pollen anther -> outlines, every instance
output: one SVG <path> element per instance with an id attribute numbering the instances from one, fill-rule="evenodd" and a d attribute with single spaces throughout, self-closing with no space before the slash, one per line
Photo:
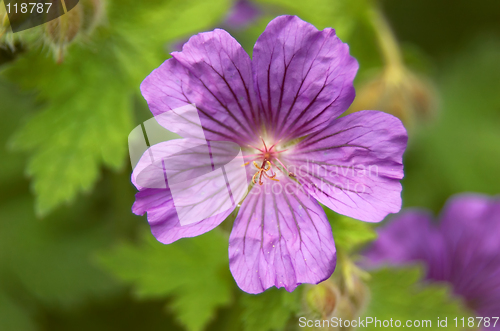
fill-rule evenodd
<path id="1" fill-rule="evenodd" d="M 263 176 L 271 180 L 276 181 L 280 181 L 274 177 L 276 177 L 276 172 L 270 175 L 266 173 L 271 170 L 271 164 L 269 160 L 265 160 L 260 167 L 257 162 L 253 161 L 254 166 L 259 170 L 254 174 L 252 178 L 252 182 L 255 184 L 259 183 L 259 185 L 263 185 L 262 178 Z M 258 182 L 257 180 L 258 177 Z"/>

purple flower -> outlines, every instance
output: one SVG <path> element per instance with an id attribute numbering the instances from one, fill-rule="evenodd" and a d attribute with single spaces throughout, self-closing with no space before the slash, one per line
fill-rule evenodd
<path id="1" fill-rule="evenodd" d="M 140 88 L 152 112 L 162 126 L 187 138 L 182 142 L 176 140 L 160 143 L 150 148 L 149 155 L 167 153 L 170 159 L 163 159 L 154 169 L 146 167 L 149 157 L 147 152 L 134 170 L 133 181 L 140 191 L 132 210 L 137 214 L 147 213 L 153 235 L 161 242 L 167 244 L 182 238 L 200 235 L 219 225 L 235 208 L 240 207 L 229 240 L 230 269 L 239 287 L 248 293 L 259 293 L 272 286 L 284 287 L 290 292 L 302 283 L 319 283 L 332 275 L 336 262 L 336 252 L 331 229 L 324 211 L 318 201 L 339 213 L 370 222 L 378 222 L 388 214 L 399 212 L 401 203 L 399 181 L 403 176 L 402 155 L 406 147 L 407 137 L 405 129 L 397 118 L 382 112 L 364 111 L 338 118 L 351 104 L 355 95 L 353 80 L 358 68 L 356 60 L 350 56 L 348 46 L 340 41 L 333 29 L 319 30 L 294 16 L 281 16 L 273 20 L 256 42 L 252 59 L 226 31 L 218 29 L 193 36 L 184 46 L 182 52 L 177 52 L 144 80 Z M 196 215 L 212 210 L 205 219 L 185 223 L 180 207 L 197 208 Z M 188 197 L 176 201 L 173 186 L 191 179 Z M 191 106 L 196 105 L 196 116 L 160 118 Z M 210 176 L 210 171 L 220 173 L 220 181 L 196 181 L 197 176 Z M 240 155 L 241 166 L 231 167 L 226 166 Z M 141 175 L 154 185 L 141 185 L 137 180 Z M 181 162 L 176 161 L 179 155 L 188 157 Z"/>
<path id="2" fill-rule="evenodd" d="M 498 317 L 500 312 L 500 199 L 476 194 L 462 194 L 454 197 L 448 201 L 441 214 L 439 223 L 435 225 L 429 213 L 419 210 L 408 210 L 395 217 L 390 223 L 379 231 L 379 238 L 367 252 L 368 264 L 377 265 L 388 263 L 398 265 L 420 261 L 425 263 L 427 273 L 426 278 L 433 281 L 445 281 L 451 283 L 455 293 L 463 297 L 470 308 L 476 311 L 482 317 Z M 495 326 L 500 329 L 500 322 Z M 495 320 L 491 320 L 492 327 Z"/>
<path id="3" fill-rule="evenodd" d="M 226 26 L 236 29 L 242 29 L 253 23 L 260 15 L 261 13 L 260 9 L 253 3 L 247 0 L 238 0 L 231 9 L 228 14 L 224 22 Z"/>

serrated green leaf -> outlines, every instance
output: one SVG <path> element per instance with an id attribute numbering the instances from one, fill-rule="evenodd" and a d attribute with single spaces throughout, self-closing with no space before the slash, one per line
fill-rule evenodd
<path id="1" fill-rule="evenodd" d="M 441 320 L 448 318 L 448 328 L 442 327 L 438 329 L 455 329 L 453 323 L 449 323 L 456 317 L 468 317 L 470 313 L 465 309 L 461 301 L 457 298 L 452 296 L 450 287 L 446 284 L 428 283 L 421 282 L 423 273 L 421 267 L 411 267 L 392 269 L 387 268 L 378 270 L 371 273 L 372 279 L 368 282 L 371 292 L 371 302 L 365 314 L 365 316 L 380 320 L 400 320 L 403 326 L 407 320 L 416 321 L 430 320 L 432 324 L 432 329 L 437 329 L 438 316 Z M 363 329 L 366 330 L 379 329 L 373 323 Z M 401 329 L 396 327 L 383 329 Z"/>
<path id="2" fill-rule="evenodd" d="M 176 314 L 177 319 L 189 330 L 194 331 L 202 330 L 213 317 L 217 308 L 230 304 L 231 298 L 231 288 L 232 280 L 229 270 L 227 250 L 228 240 L 227 236 L 216 229 L 199 237 L 183 239 L 169 245 L 164 245 L 156 241 L 151 234 L 147 234 L 145 242 L 137 246 L 130 244 L 123 244 L 108 252 L 101 254 L 99 260 L 103 266 L 124 282 L 131 283 L 137 296 L 141 298 L 154 298 L 172 296 L 169 306 Z"/>
<path id="3" fill-rule="evenodd" d="M 31 152 L 27 173 L 33 177 L 33 188 L 36 195 L 36 211 L 43 216 L 62 203 L 73 201 L 79 192 L 91 190 L 99 175 L 101 164 L 117 170 L 126 162 L 127 136 L 132 127 L 133 96 L 138 94 L 140 82 L 167 57 L 164 46 L 170 39 L 208 27 L 221 17 L 229 7 L 229 0 L 220 0 L 209 2 L 199 0 L 177 1 L 154 2 L 147 5 L 134 1 L 129 8 L 121 1 L 112 1 L 108 7 L 109 25 L 99 28 L 87 42 L 82 38 L 69 48 L 63 63 L 58 64 L 40 48 L 32 49 L 4 72 L 9 78 L 26 88 L 35 89 L 44 105 L 41 111 L 30 119 L 16 134 L 12 143 L 13 148 Z"/>
<path id="4" fill-rule="evenodd" d="M 102 54 L 109 54 L 104 48 L 99 52 L 78 48 L 69 56 L 64 64 L 56 65 L 51 58 L 40 55 L 38 50 L 29 53 L 8 70 L 6 74 L 26 87 L 38 90 L 45 104 L 42 111 L 33 116 L 16 134 L 12 142 L 12 147 L 19 150 L 26 150 L 32 152 L 27 171 L 33 178 L 33 188 L 37 197 L 36 209 L 39 214 L 44 215 L 63 202 L 72 201 L 78 192 L 90 190 L 98 177 L 101 163 L 116 170 L 124 164 L 126 152 L 126 138 L 132 126 L 131 115 L 132 106 L 130 93 L 120 69 L 113 63 L 113 59 Z"/>
<path id="5" fill-rule="evenodd" d="M 336 213 L 324 206 L 324 208 L 332 228 L 336 248 L 346 252 L 351 251 L 367 243 L 376 239 L 377 235 L 371 224 L 364 222 L 342 215 Z"/>
<path id="6" fill-rule="evenodd" d="M 244 294 L 241 298 L 241 303 L 244 308 L 242 315 L 242 319 L 245 331 L 274 331 L 283 330 L 289 321 L 301 308 L 301 290 L 297 289 L 293 292 L 289 293 L 284 289 L 271 288 L 258 295 L 254 295 Z"/>

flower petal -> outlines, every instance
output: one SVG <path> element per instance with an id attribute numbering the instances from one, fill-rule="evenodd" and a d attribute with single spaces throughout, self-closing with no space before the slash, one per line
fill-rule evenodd
<path id="1" fill-rule="evenodd" d="M 393 265 L 397 265 L 421 262 L 425 264 L 428 278 L 438 280 L 446 280 L 448 276 L 450 267 L 448 254 L 443 236 L 433 224 L 433 219 L 430 213 L 417 209 L 408 209 L 391 219 L 389 223 L 378 229 L 378 238 L 364 255 L 367 259 L 366 264 L 369 266 L 376 266 L 387 263 Z"/>
<path id="2" fill-rule="evenodd" d="M 293 291 L 300 283 L 311 283 L 316 284 L 330 277 L 335 268 L 336 260 L 336 253 L 331 228 L 328 222 L 324 211 L 318 203 L 306 195 L 299 185 L 282 175 L 279 182 L 273 182 L 267 179 L 262 186 L 255 186 L 244 201 L 237 217 L 230 236 L 229 256 L 230 262 L 230 269 L 239 287 L 249 293 L 259 293 L 272 286 L 284 287 L 289 291 Z"/>
<path id="3" fill-rule="evenodd" d="M 357 61 L 349 55 L 349 47 L 342 43 L 331 28 L 319 31 L 312 25 L 294 16 L 280 16 L 270 22 L 266 29 L 258 39 L 254 47 L 252 67 L 255 87 L 262 112 L 261 122 L 265 122 L 267 130 L 276 139 L 296 138 L 324 128 L 331 120 L 347 110 L 354 99 L 355 94 L 353 83 L 358 67 Z"/>
<path id="4" fill-rule="evenodd" d="M 284 156 L 284 160 L 288 163 L 300 182 L 304 185 L 311 195 L 336 212 L 368 222 L 379 222 L 388 214 L 398 212 L 401 207 L 401 185 L 399 181 L 403 178 L 402 156 L 406 147 L 407 139 L 407 134 L 400 120 L 393 116 L 382 112 L 372 111 L 360 111 L 333 121 L 327 129 L 310 135 L 303 140 Z"/>
<path id="5" fill-rule="evenodd" d="M 468 194 L 456 195 L 449 200 L 443 210 L 441 217 L 440 230 L 446 242 L 449 252 L 450 267 L 447 280 L 452 283 L 455 292 L 465 297 L 468 302 L 472 303 L 481 316 L 494 316 L 493 311 L 499 312 L 500 306 L 499 296 L 500 292 L 500 243 L 498 239 L 500 235 L 500 200 L 480 194 Z"/>
<path id="6" fill-rule="evenodd" d="M 173 58 L 166 61 L 146 78 L 141 85 L 141 90 L 152 112 L 156 116 L 170 110 L 192 104 L 196 106 L 206 138 L 210 140 L 229 140 L 243 144 L 253 138 L 254 116 L 253 109 L 256 102 L 252 79 L 250 58 L 237 41 L 224 30 L 216 29 L 215 31 L 202 33 L 192 37 L 184 46 L 182 52 L 176 52 L 172 53 Z"/>
<path id="7" fill-rule="evenodd" d="M 155 145 L 149 148 L 139 161 L 133 173 L 132 180 L 140 191 L 136 196 L 136 201 L 133 207 L 134 214 L 142 214 L 148 211 L 148 219 L 153 233 L 158 240 L 164 243 L 169 243 L 185 236 L 194 236 L 210 230 L 224 220 L 234 209 L 247 192 L 247 181 L 246 172 L 243 166 L 243 157 L 238 145 L 231 142 L 206 142 L 201 145 L 199 139 L 177 139 Z"/>
<path id="8" fill-rule="evenodd" d="M 151 228 L 151 231 L 155 238 L 162 243 L 169 244 L 182 238 L 189 237 L 194 237 L 207 232 L 213 229 L 217 226 L 229 216 L 233 209 L 229 209 L 223 212 L 198 222 L 181 226 L 174 203 L 170 189 L 145 189 L 136 194 L 136 200 L 132 208 L 133 212 L 138 215 L 142 215 L 147 212 L 148 221 Z"/>

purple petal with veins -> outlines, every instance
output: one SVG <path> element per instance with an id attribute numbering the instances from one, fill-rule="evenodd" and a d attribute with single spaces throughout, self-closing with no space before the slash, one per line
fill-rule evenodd
<path id="1" fill-rule="evenodd" d="M 325 128 L 329 122 L 347 110 L 354 99 L 355 94 L 353 83 L 358 67 L 357 61 L 349 55 L 349 48 L 335 34 L 335 30 L 329 29 L 319 31 L 312 25 L 294 16 L 282 16 L 273 20 L 255 43 L 253 55 L 253 71 L 255 88 L 259 99 L 260 119 L 266 123 L 267 130 L 277 139 L 297 138 Z"/>
<path id="2" fill-rule="evenodd" d="M 299 184 L 284 176 L 280 176 L 280 183 L 268 181 L 257 190 L 253 190 L 242 204 L 229 239 L 229 249 L 230 269 L 239 287 L 249 293 L 259 293 L 272 286 L 285 287 L 287 291 L 292 291 L 301 283 L 318 283 L 328 278 L 334 272 L 336 259 L 335 248 L 332 232 L 324 211 L 318 203 L 307 195 Z"/>
<path id="3" fill-rule="evenodd" d="M 400 120 L 393 116 L 382 112 L 372 111 L 361 111 L 346 116 L 332 122 L 327 129 L 309 135 L 299 143 L 285 156 L 284 161 L 288 163 L 300 182 L 306 187 L 310 194 L 331 209 L 339 213 L 368 222 L 379 222 L 389 213 L 397 213 L 401 207 L 401 185 L 399 181 L 403 178 L 402 151 L 406 148 L 407 138 L 406 132 Z"/>

